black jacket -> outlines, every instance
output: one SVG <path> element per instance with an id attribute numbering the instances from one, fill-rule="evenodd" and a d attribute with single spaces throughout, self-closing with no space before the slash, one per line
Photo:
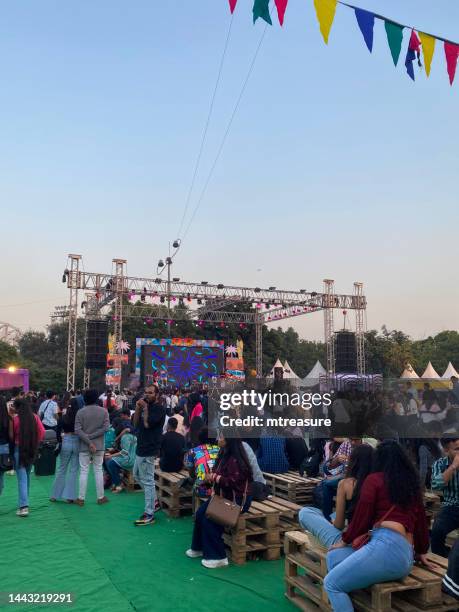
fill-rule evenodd
<path id="1" fill-rule="evenodd" d="M 136 454 L 140 457 L 152 457 L 157 456 L 161 444 L 162 432 L 165 420 L 166 412 L 165 407 L 157 403 L 148 404 L 148 428 L 145 428 L 143 416 L 140 417 L 137 429 L 137 447 Z"/>

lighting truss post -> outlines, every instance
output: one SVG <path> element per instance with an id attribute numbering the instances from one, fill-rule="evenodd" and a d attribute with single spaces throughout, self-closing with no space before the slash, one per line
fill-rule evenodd
<path id="1" fill-rule="evenodd" d="M 262 378 L 263 374 L 263 366 L 262 343 L 263 319 L 262 313 L 255 313 L 255 324 L 256 346 L 256 361 L 255 365 L 256 369 L 256 378 Z"/>
<path id="2" fill-rule="evenodd" d="M 123 297 L 125 290 L 125 267 L 128 260 L 122 259 L 113 259 L 113 263 L 115 264 L 115 270 L 114 285 L 112 288 L 115 295 L 114 329 L 115 352 L 119 352 L 117 348 L 122 339 L 123 325 Z"/>
<path id="3" fill-rule="evenodd" d="M 327 372 L 327 381 L 328 383 L 335 373 L 335 359 L 334 330 L 334 323 L 333 310 L 336 306 L 335 301 L 336 303 L 334 292 L 334 280 L 330 279 L 324 279 L 323 295 L 324 323 L 324 332 L 326 348 Z"/>
<path id="4" fill-rule="evenodd" d="M 357 372 L 359 376 L 364 376 L 366 373 L 365 346 L 365 317 L 366 301 L 363 292 L 363 284 L 355 281 L 354 286 L 354 300 L 356 323 L 356 345 L 357 367 Z"/>
<path id="5" fill-rule="evenodd" d="M 172 260 L 171 256 L 166 258 L 167 272 L 167 299 L 168 319 L 167 323 L 168 333 L 168 337 L 171 338 L 171 323 L 170 325 L 171 315 L 171 271 Z"/>
<path id="6" fill-rule="evenodd" d="M 81 255 L 69 254 L 70 264 L 70 268 L 67 272 L 67 286 L 70 291 L 70 295 L 68 315 L 68 345 L 66 389 L 69 391 L 75 388 L 76 352 L 77 311 L 78 303 L 78 290 L 81 286 L 80 272 L 79 268 L 81 259 Z"/>

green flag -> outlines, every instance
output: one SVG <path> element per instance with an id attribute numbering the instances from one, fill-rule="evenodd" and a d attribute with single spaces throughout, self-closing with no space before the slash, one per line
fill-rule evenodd
<path id="1" fill-rule="evenodd" d="M 264 20 L 269 24 L 272 25 L 272 22 L 269 9 L 269 4 L 270 0 L 254 0 L 253 11 L 253 23 L 260 17 Z"/>
<path id="2" fill-rule="evenodd" d="M 396 67 L 400 55 L 402 42 L 403 38 L 403 27 L 390 21 L 385 20 L 385 27 L 387 38 L 394 64 Z"/>

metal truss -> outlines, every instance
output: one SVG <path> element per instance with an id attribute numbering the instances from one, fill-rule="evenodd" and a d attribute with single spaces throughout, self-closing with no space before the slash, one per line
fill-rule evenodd
<path id="1" fill-rule="evenodd" d="M 75 385 L 76 353 L 77 310 L 78 304 L 78 291 L 81 285 L 80 270 L 79 268 L 81 259 L 80 255 L 69 254 L 70 264 L 70 268 L 65 271 L 67 279 L 67 285 L 70 290 L 70 297 L 68 313 L 68 345 L 67 374 L 66 387 L 68 391 L 74 389 Z"/>
<path id="2" fill-rule="evenodd" d="M 8 323 L 0 321 L 0 341 L 4 342 L 10 345 L 15 347 L 17 346 L 22 335 L 22 333 L 20 329 Z"/>
<path id="3" fill-rule="evenodd" d="M 335 356 L 334 333 L 334 318 L 333 314 L 336 303 L 339 301 L 334 293 L 334 281 L 331 279 L 324 279 L 324 294 L 323 298 L 324 314 L 324 334 L 326 347 L 327 373 L 327 377 L 332 377 L 335 373 Z"/>
<path id="4" fill-rule="evenodd" d="M 355 282 L 354 285 L 354 302 L 357 307 L 355 310 L 356 324 L 356 345 L 357 367 L 357 373 L 362 376 L 364 376 L 366 372 L 365 349 L 365 299 L 363 295 L 363 284 Z"/>

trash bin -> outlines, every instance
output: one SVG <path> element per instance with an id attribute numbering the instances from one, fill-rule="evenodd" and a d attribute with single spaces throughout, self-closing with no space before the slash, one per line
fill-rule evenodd
<path id="1" fill-rule="evenodd" d="M 55 474 L 56 464 L 56 454 L 57 442 L 56 433 L 52 430 L 47 430 L 43 439 L 39 446 L 36 460 L 34 464 L 34 473 L 38 476 L 47 476 Z"/>

